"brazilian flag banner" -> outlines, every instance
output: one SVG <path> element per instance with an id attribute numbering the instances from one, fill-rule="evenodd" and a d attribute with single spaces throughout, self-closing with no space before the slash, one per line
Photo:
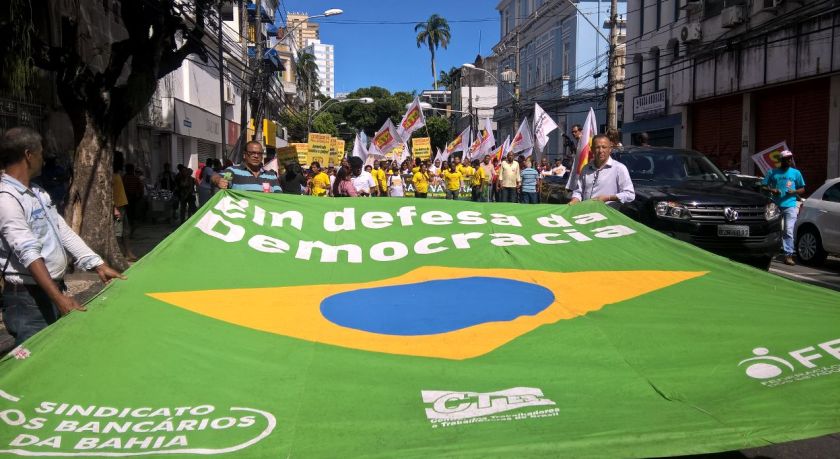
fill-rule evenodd
<path id="1" fill-rule="evenodd" d="M 70 314 L 0 361 L 0 457 L 203 456 L 259 458 L 298 457 L 649 457 L 733 450 L 840 432 L 840 294 L 787 280 L 726 260 L 653 231 L 600 203 L 586 202 L 576 206 L 491 204 L 415 199 L 314 199 L 308 197 L 224 191 L 127 272 L 128 280 L 114 282 L 88 304 L 88 311 Z"/>

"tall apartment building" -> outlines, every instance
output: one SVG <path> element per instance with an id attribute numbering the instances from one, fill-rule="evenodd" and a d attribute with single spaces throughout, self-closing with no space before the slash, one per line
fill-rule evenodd
<path id="1" fill-rule="evenodd" d="M 309 39 L 304 50 L 304 51 L 315 56 L 315 61 L 318 67 L 318 77 L 320 85 L 319 89 L 322 94 L 330 98 L 334 98 L 335 94 L 334 67 L 334 46 L 329 44 L 323 44 L 317 39 Z"/>
<path id="2" fill-rule="evenodd" d="M 607 64 L 609 44 L 598 31 L 609 18 L 611 2 L 607 0 L 575 1 L 573 6 L 568 0 L 501 0 L 496 8 L 500 16 L 500 41 L 492 48 L 498 59 L 497 79 L 499 83 L 497 104 L 494 118 L 498 124 L 499 141 L 515 134 L 517 121 L 532 114 L 534 103 L 538 102 L 558 125 L 559 129 L 551 134 L 545 153 L 552 158 L 559 155 L 563 146 L 561 133 L 570 134 L 570 125 L 583 122 L 590 107 L 596 109 L 596 117 L 602 126 L 606 124 Z M 515 72 L 515 84 L 503 83 L 505 69 Z M 627 0 L 618 0 L 618 15 L 624 15 L 627 10 Z M 619 114 L 622 99 L 619 93 Z M 599 31 L 608 35 L 607 30 Z"/>
<path id="3" fill-rule="evenodd" d="M 318 23 L 308 21 L 309 16 L 307 13 L 293 12 L 288 12 L 286 20 L 287 25 L 286 30 L 290 30 L 294 45 L 297 50 L 301 50 L 305 48 L 310 40 L 318 40 L 320 37 Z"/>
<path id="4" fill-rule="evenodd" d="M 692 148 L 707 154 L 719 167 L 753 173 L 757 170 L 749 157 L 784 140 L 794 153 L 797 166 L 802 170 L 810 191 L 826 179 L 840 175 L 840 32 L 840 15 L 835 2 L 827 0 L 629 0 L 625 105 L 624 143 L 637 142 L 639 132 L 647 132 L 652 144 Z"/>

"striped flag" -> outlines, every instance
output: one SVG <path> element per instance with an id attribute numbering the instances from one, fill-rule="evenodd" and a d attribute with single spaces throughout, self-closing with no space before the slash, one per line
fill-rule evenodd
<path id="1" fill-rule="evenodd" d="M 578 177 L 582 172 L 584 167 L 588 164 L 590 158 L 592 138 L 597 134 L 597 122 L 594 111 L 591 107 L 582 130 L 582 134 L 578 146 L 577 152 L 575 156 L 569 179 L 567 183 L 567 188 L 572 189 Z"/>

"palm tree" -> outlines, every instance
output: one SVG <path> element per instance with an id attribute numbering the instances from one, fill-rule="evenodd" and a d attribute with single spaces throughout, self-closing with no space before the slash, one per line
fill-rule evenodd
<path id="1" fill-rule="evenodd" d="M 438 47 L 442 47 L 446 49 L 451 38 L 450 30 L 447 20 L 437 14 L 433 14 L 425 23 L 417 23 L 414 30 L 418 33 L 416 39 L 418 49 L 424 44 L 428 46 L 431 56 L 431 68 L 434 81 L 434 88 L 438 89 L 435 61 L 435 52 Z"/>
<path id="2" fill-rule="evenodd" d="M 314 55 L 303 51 L 299 51 L 296 58 L 295 67 L 296 77 L 299 86 L 301 85 L 305 85 L 309 88 L 313 88 L 317 91 L 319 87 L 318 68 Z"/>

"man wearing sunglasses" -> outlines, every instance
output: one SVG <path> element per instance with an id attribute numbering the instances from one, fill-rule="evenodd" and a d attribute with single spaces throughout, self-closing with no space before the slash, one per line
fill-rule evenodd
<path id="1" fill-rule="evenodd" d="M 242 164 L 231 166 L 224 170 L 222 174 L 213 176 L 211 182 L 219 188 L 243 191 L 270 192 L 277 193 L 282 192 L 278 178 L 275 172 L 264 168 L 263 163 L 264 151 L 261 143 L 256 141 L 250 141 L 246 145 Z"/>

